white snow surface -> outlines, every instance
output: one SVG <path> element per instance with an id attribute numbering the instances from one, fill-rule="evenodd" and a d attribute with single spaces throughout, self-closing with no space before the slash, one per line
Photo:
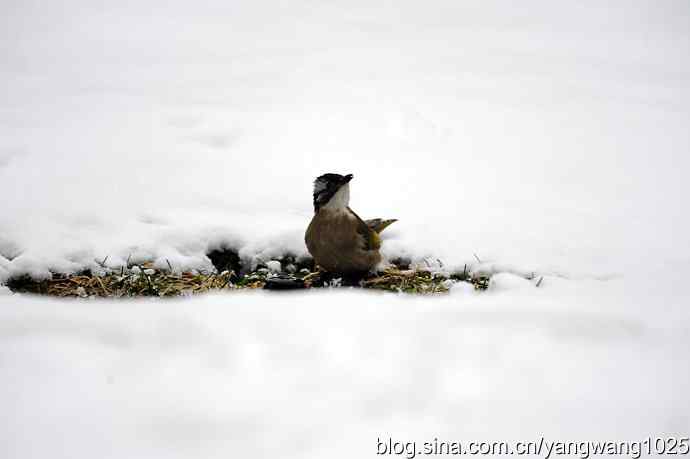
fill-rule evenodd
<path id="1" fill-rule="evenodd" d="M 206 249 L 222 245 L 238 247 L 246 258 L 305 252 L 303 234 L 311 215 L 312 179 L 324 172 L 354 173 L 351 205 L 363 218 L 398 218 L 383 246 L 387 255 L 431 256 L 458 266 L 480 260 L 525 270 L 581 276 L 615 275 L 649 262 L 687 260 L 690 223 L 685 210 L 689 156 L 690 47 L 689 6 L 685 1 L 581 2 L 565 5 L 552 2 L 440 1 L 245 2 L 177 1 L 117 2 L 9 0 L 0 5 L 0 199 L 0 279 L 24 272 L 40 277 L 51 271 L 76 271 L 108 256 L 107 264 L 116 268 L 130 256 L 185 268 L 209 268 Z"/>
<path id="2" fill-rule="evenodd" d="M 546 279 L 539 288 L 513 288 L 525 279 L 504 273 L 496 277 L 505 288 L 492 288 L 484 293 L 460 291 L 435 299 L 334 289 L 295 295 L 254 292 L 212 295 L 189 300 L 120 302 L 40 300 L 12 294 L 0 309 L 0 401 L 6 414 L 0 422 L 0 455 L 4 458 L 54 458 L 295 457 L 304 458 L 377 457 L 377 437 L 402 441 L 539 441 L 541 434 L 549 441 L 642 441 L 649 435 L 687 436 L 690 426 L 690 367 L 687 362 L 690 315 L 680 287 L 684 278 L 669 275 L 670 289 L 660 289 L 648 282 Z"/>
<path id="3" fill-rule="evenodd" d="M 689 435 L 689 336 L 690 220 L 687 209 L 690 138 L 690 8 L 686 1 L 528 2 L 473 1 L 193 2 L 171 1 L 116 2 L 11 0 L 0 3 L 0 283 L 23 272 L 39 278 L 59 273 L 153 259 L 159 268 L 210 269 L 207 250 L 224 246 L 238 249 L 245 260 L 273 260 L 286 253 L 305 254 L 303 234 L 312 214 L 312 181 L 323 172 L 352 173 L 351 206 L 364 218 L 399 218 L 384 234 L 383 251 L 388 258 L 404 255 L 425 263 L 495 272 L 488 292 L 477 293 L 461 282 L 446 296 L 418 297 L 335 289 L 298 294 L 230 293 L 172 301 L 58 301 L 13 294 L 0 284 L 0 454 L 1 458 L 375 457 L 377 438 L 470 440 L 642 440 L 649 435 Z"/>
<path id="4" fill-rule="evenodd" d="M 110 302 L 41 300 L 14 295 L 0 307 L 0 401 L 6 414 L 0 424 L 0 452 L 4 458 L 121 457 L 135 458 L 180 457 L 376 457 L 377 437 L 405 441 L 538 440 L 542 434 L 549 441 L 642 440 L 649 435 L 687 435 L 690 426 L 689 409 L 690 368 L 687 363 L 690 314 L 676 287 L 660 291 L 648 282 L 582 280 L 575 282 L 549 276 L 539 289 L 490 289 L 486 294 L 461 291 L 435 299 L 334 289 L 299 295 L 251 292 L 173 301 Z M 501 273 L 501 283 L 513 286 L 524 278 Z M 670 275 L 671 286 L 679 286 L 684 279 Z"/>

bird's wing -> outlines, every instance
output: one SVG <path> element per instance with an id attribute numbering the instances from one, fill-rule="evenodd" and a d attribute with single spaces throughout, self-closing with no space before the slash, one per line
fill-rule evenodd
<path id="1" fill-rule="evenodd" d="M 381 245 L 381 241 L 378 233 L 368 226 L 367 222 L 363 221 L 355 212 L 348 208 L 348 209 L 353 216 L 356 217 L 357 223 L 357 233 L 363 238 L 365 250 L 378 250 Z"/>
<path id="2" fill-rule="evenodd" d="M 384 220 L 380 218 L 372 219 L 364 221 L 368 227 L 377 233 L 381 233 L 385 229 L 393 223 L 397 221 L 397 219 L 390 219 Z"/>

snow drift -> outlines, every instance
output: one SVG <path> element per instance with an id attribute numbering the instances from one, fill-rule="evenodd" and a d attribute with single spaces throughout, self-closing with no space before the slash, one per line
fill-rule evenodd
<path id="1" fill-rule="evenodd" d="M 316 4 L 309 2 L 151 2 L 105 6 L 77 0 L 51 5 L 30 1 L 2 5 L 0 121 L 0 277 L 27 272 L 40 278 L 51 270 L 68 272 L 88 267 L 107 256 L 113 267 L 132 257 L 170 261 L 187 268 L 209 267 L 205 252 L 224 243 L 252 257 L 259 253 L 304 252 L 303 233 L 311 214 L 311 180 L 325 171 L 353 173 L 352 206 L 361 216 L 400 218 L 383 248 L 388 255 L 432 255 L 459 266 L 480 259 L 530 270 L 581 275 L 619 274 L 630 266 L 687 257 L 690 226 L 684 207 L 688 165 L 688 9 L 684 3 L 637 2 L 615 5 L 586 2 L 565 6 L 538 0 L 520 8 L 501 2 L 363 2 Z"/>

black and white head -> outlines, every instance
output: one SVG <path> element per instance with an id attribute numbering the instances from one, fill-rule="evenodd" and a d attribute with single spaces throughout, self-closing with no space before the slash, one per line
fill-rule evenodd
<path id="1" fill-rule="evenodd" d="M 338 210 L 345 209 L 349 204 L 349 182 L 354 178 L 352 174 L 343 175 L 332 173 L 327 173 L 316 178 L 314 182 L 313 200 L 315 213 L 324 208 L 334 210 Z"/>

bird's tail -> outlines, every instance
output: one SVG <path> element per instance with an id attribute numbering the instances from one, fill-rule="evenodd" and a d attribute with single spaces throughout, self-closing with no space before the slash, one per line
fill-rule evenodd
<path id="1" fill-rule="evenodd" d="M 397 221 L 397 219 L 390 219 L 384 220 L 380 218 L 373 219 L 367 220 L 365 222 L 369 228 L 377 233 L 381 233 L 385 229 L 393 223 Z"/>

